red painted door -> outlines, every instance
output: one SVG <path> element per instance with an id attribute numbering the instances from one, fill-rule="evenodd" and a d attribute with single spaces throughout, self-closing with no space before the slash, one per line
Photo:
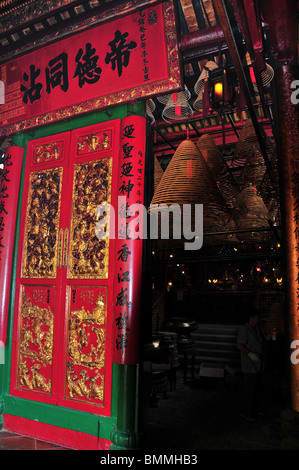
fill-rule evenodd
<path id="1" fill-rule="evenodd" d="M 14 322 L 11 382 L 11 394 L 20 397 L 108 415 L 110 411 L 111 393 L 111 354 L 113 281 L 114 261 L 114 240 L 99 240 L 95 233 L 97 218 L 96 208 L 103 202 L 115 205 L 119 147 L 120 120 L 116 120 L 32 141 L 28 145 L 21 224 Z"/>

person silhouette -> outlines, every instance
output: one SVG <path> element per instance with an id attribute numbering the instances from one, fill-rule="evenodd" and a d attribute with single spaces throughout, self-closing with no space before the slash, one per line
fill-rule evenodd
<path id="1" fill-rule="evenodd" d="M 265 340 L 259 326 L 260 320 L 260 311 L 253 307 L 249 312 L 248 316 L 248 320 L 246 324 L 240 327 L 237 338 L 236 345 L 241 355 L 241 368 L 243 375 L 243 388 L 241 408 L 241 416 L 248 420 L 254 420 L 257 413 L 261 412 L 261 395 L 263 362 L 264 348 Z"/>

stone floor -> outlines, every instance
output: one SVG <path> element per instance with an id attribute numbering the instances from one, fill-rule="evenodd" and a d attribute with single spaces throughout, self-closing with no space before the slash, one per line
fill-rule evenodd
<path id="1" fill-rule="evenodd" d="M 44 442 L 38 440 L 18 435 L 4 430 L 0 431 L 0 451 L 3 450 L 39 450 L 37 451 L 46 450 L 66 450 L 65 448 Z"/>
<path id="2" fill-rule="evenodd" d="M 282 450 L 284 446 L 284 437 L 282 433 L 281 414 L 287 406 L 285 396 L 284 379 L 272 373 L 265 377 L 264 389 L 265 393 L 265 402 L 263 415 L 257 417 L 256 421 L 250 422 L 243 419 L 240 415 L 241 377 L 221 379 L 198 377 L 185 383 L 183 375 L 179 373 L 175 390 L 168 392 L 166 399 L 163 393 L 157 394 L 157 399 L 148 410 L 148 425 L 146 431 L 146 450 L 170 452 L 177 450 L 193 451 L 214 450 Z"/>
<path id="3" fill-rule="evenodd" d="M 184 374 L 178 370 L 176 385 L 170 392 L 169 385 L 167 394 L 158 393 L 147 410 L 147 425 L 145 429 L 145 441 L 144 450 L 148 452 L 175 452 L 184 451 L 188 452 L 206 450 L 280 450 L 284 448 L 281 421 L 281 413 L 286 407 L 285 393 L 282 380 L 270 374 L 265 383 L 265 402 L 264 415 L 258 417 L 255 422 L 247 422 L 239 416 L 240 378 L 229 379 L 197 378 L 184 380 Z M 4 431 L 0 431 L 0 450 L 66 450 L 64 448 Z"/>

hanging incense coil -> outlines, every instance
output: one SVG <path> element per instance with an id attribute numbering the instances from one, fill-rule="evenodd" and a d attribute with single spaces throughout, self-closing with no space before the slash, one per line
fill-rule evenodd
<path id="1" fill-rule="evenodd" d="M 252 229 L 250 228 L 267 227 L 268 223 L 269 216 L 267 208 L 262 199 L 259 195 L 255 187 L 251 183 L 241 191 L 239 197 L 242 198 L 248 210 L 247 214 L 239 219 L 239 229 L 241 223 L 244 229 L 246 223 L 246 228 Z M 255 220 L 252 226 L 248 226 L 247 223 L 250 219 Z"/>
<path id="2" fill-rule="evenodd" d="M 185 98 L 184 99 L 188 102 L 191 97 L 191 93 L 187 87 L 188 86 L 184 85 L 184 90 L 179 92 L 170 94 L 166 94 L 159 96 L 157 96 L 157 100 L 161 103 L 163 104 L 167 104 L 168 103 L 171 96 L 175 95 L 176 96 L 177 94 L 177 99 Z"/>
<path id="3" fill-rule="evenodd" d="M 196 95 L 199 95 L 202 90 L 204 86 L 204 80 L 208 78 L 209 77 L 209 73 L 210 71 L 218 68 L 218 66 L 216 62 L 212 61 L 208 61 L 203 68 L 199 77 L 194 86 L 194 93 L 195 91 Z"/>
<path id="4" fill-rule="evenodd" d="M 274 76 L 274 69 L 267 63 L 265 63 L 266 68 L 260 74 L 262 82 L 263 87 L 265 87 L 273 80 Z M 247 52 L 243 60 L 243 65 L 250 66 L 248 67 L 252 66 L 252 61 L 248 52 Z M 254 88 L 258 94 L 257 86 L 254 82 L 253 84 Z"/>
<path id="5" fill-rule="evenodd" d="M 238 197 L 242 199 L 247 208 L 247 213 L 240 215 L 237 221 L 237 226 L 238 230 L 243 230 L 249 233 L 243 233 L 238 235 L 239 238 L 247 241 L 254 240 L 269 239 L 273 237 L 271 232 L 255 232 L 255 229 L 260 229 L 262 228 L 269 229 L 269 213 L 265 204 L 255 188 L 251 183 L 241 191 Z"/>
<path id="6" fill-rule="evenodd" d="M 202 112 L 207 113 L 207 105 L 204 104 L 208 101 L 206 95 L 209 93 L 208 88 L 208 80 L 210 71 L 218 68 L 217 62 L 212 61 L 208 61 L 203 68 L 199 77 L 194 86 L 194 91 L 197 97 L 193 104 L 193 108 L 198 112 Z M 204 100 L 204 96 L 205 98 L 205 103 Z"/>
<path id="7" fill-rule="evenodd" d="M 241 131 L 237 142 L 232 160 L 232 166 L 237 166 L 244 165 L 246 160 L 254 151 L 260 149 L 259 144 L 256 135 L 254 127 L 250 118 L 245 123 L 245 124 Z"/>
<path id="8" fill-rule="evenodd" d="M 252 121 L 251 119 L 248 119 L 240 133 L 239 138 L 237 142 L 232 160 L 232 166 L 243 166 L 248 158 L 254 156 L 258 151 L 261 155 L 261 150 Z M 270 140 L 266 134 L 263 128 L 261 128 L 261 132 L 269 154 L 269 158 L 275 153 L 275 149 Z"/>
<path id="9" fill-rule="evenodd" d="M 154 112 L 156 108 L 156 106 L 153 100 L 152 99 L 148 99 L 147 101 L 146 99 L 146 113 L 150 120 L 150 121 L 152 125 L 155 121 L 155 118 L 153 114 L 153 110 Z"/>
<path id="10" fill-rule="evenodd" d="M 274 76 L 274 70 L 270 65 L 266 63 L 266 68 L 265 70 L 261 72 L 261 75 L 263 87 L 265 87 L 273 80 Z"/>
<path id="11" fill-rule="evenodd" d="M 169 96 L 167 103 L 164 108 L 162 112 L 162 117 L 165 121 L 172 120 L 180 120 L 185 117 L 186 118 L 192 116 L 193 111 L 188 101 L 184 92 L 178 92 L 180 93 L 175 93 Z"/>
<path id="12" fill-rule="evenodd" d="M 168 209 L 171 204 L 178 204 L 182 210 L 183 204 L 191 205 L 194 210 L 195 204 L 203 204 L 203 229 L 206 233 L 224 231 L 227 223 L 232 217 L 218 188 L 203 157 L 194 143 L 187 139 L 180 144 L 163 175 L 152 200 L 149 212 L 156 212 L 160 211 L 158 205 L 165 204 Z"/>
<path id="13" fill-rule="evenodd" d="M 255 149 L 253 154 L 248 156 L 241 172 L 239 183 L 241 188 L 247 187 L 250 183 L 258 188 L 259 188 L 263 180 L 265 173 L 266 169 L 266 165 L 263 156 L 259 150 Z"/>
<path id="14" fill-rule="evenodd" d="M 256 150 L 253 155 L 250 155 L 246 161 L 241 174 L 239 183 L 241 187 L 245 187 L 250 183 L 257 188 L 258 192 L 266 206 L 275 198 L 279 201 L 278 167 L 277 156 L 274 146 L 271 143 L 269 139 L 267 139 L 267 152 L 273 181 L 271 181 L 270 176 L 263 157 L 259 150 Z M 277 219 L 278 215 L 276 215 Z"/>
<path id="15" fill-rule="evenodd" d="M 209 134 L 203 134 L 196 142 L 197 147 L 205 159 L 213 177 L 216 182 L 220 192 L 228 207 L 229 208 L 239 211 L 244 210 L 238 205 L 236 197 L 240 191 L 238 185 L 220 151 L 212 138 Z"/>
<path id="16" fill-rule="evenodd" d="M 208 202 L 211 198 L 223 207 L 225 207 L 225 203 L 218 189 L 216 184 L 213 180 L 206 162 L 195 144 L 191 140 L 187 139 L 180 144 L 165 171 L 152 201 L 152 204 L 157 203 L 157 204 L 164 203 L 170 204 L 175 203 L 183 204 L 200 203 L 204 200 Z"/>
<path id="17" fill-rule="evenodd" d="M 156 156 L 154 159 L 154 190 L 155 192 L 158 185 L 159 184 L 164 172 Z"/>
<path id="18" fill-rule="evenodd" d="M 203 105 L 203 88 L 199 93 L 196 99 L 193 104 L 193 106 L 194 110 L 200 113 L 201 111 L 202 113 Z"/>
<path id="19" fill-rule="evenodd" d="M 261 129 L 262 134 L 266 147 L 268 158 L 270 165 L 273 181 L 271 181 L 270 176 L 265 163 L 255 131 L 251 120 L 249 119 L 245 124 L 240 134 L 232 160 L 232 166 L 243 166 L 240 182 L 242 188 L 251 183 L 256 186 L 266 205 L 273 196 L 273 191 L 279 186 L 278 181 L 278 166 L 276 149 L 263 129 Z"/>

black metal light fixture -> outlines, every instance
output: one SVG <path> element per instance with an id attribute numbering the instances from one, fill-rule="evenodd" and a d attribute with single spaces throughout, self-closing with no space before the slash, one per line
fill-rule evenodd
<path id="1" fill-rule="evenodd" d="M 210 83 L 209 85 L 211 93 L 212 109 L 215 110 L 220 110 L 226 107 L 229 107 L 233 104 L 234 96 L 232 78 L 230 73 L 228 69 L 222 68 L 218 68 L 210 72 L 209 79 Z"/>

